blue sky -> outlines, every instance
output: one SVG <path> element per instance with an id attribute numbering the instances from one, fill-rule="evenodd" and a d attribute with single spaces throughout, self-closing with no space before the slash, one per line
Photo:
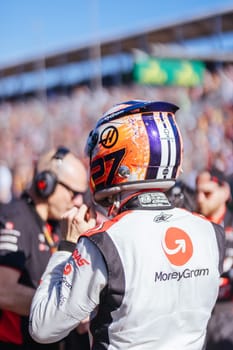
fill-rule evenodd
<path id="1" fill-rule="evenodd" d="M 233 6 L 232 0 L 185 0 L 169 1 L 145 0 L 141 1 L 123 0 L 111 1 L 113 0 L 42 0 L 38 1 L 34 0 L 2 0 L 0 3 L 0 65 L 5 65 L 33 57 L 42 53 L 48 54 L 84 44 L 93 39 L 126 34 L 129 32 L 136 31 L 152 26 L 163 25 L 171 21 L 198 15 L 207 12 Z"/>

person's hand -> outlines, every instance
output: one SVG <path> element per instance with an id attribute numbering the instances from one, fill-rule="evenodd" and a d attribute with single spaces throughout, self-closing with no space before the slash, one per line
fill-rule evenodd
<path id="1" fill-rule="evenodd" d="M 78 333 L 79 334 L 83 334 L 88 332 L 90 328 L 90 321 L 89 317 L 85 319 L 86 320 L 81 321 L 79 325 L 77 326 L 76 330 Z"/>
<path id="2" fill-rule="evenodd" d="M 74 207 L 63 214 L 63 215 L 61 219 L 61 230 L 62 238 L 66 240 L 71 242 L 76 243 L 80 235 L 90 229 L 96 226 L 96 216 L 94 212 L 90 211 L 90 210 L 84 203 L 80 208 Z"/>

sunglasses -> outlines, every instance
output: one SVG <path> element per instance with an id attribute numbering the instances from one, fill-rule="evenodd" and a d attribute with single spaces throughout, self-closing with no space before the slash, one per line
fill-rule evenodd
<path id="1" fill-rule="evenodd" d="M 80 195 L 84 196 L 85 192 L 76 191 L 71 188 L 66 184 L 62 182 L 59 181 L 58 183 L 65 188 L 70 192 L 72 193 L 72 198 L 73 200 L 76 196 Z"/>

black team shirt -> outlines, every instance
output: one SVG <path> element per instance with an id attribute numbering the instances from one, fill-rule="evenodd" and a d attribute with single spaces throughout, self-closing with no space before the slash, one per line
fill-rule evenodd
<path id="1" fill-rule="evenodd" d="M 24 193 L 20 199 L 14 199 L 11 203 L 0 206 L 0 265 L 16 269 L 21 273 L 19 283 L 34 288 L 38 286 L 41 276 L 44 271 L 50 257 L 59 241 L 59 227 L 56 222 L 46 223 L 40 218 L 35 209 L 33 202 L 28 194 Z M 13 312 L 5 310 L 0 310 L 0 348 L 4 347 L 4 343 L 23 345 L 23 349 L 45 349 L 45 347 L 52 349 L 58 349 L 57 344 L 44 345 L 35 343 L 31 338 L 28 332 L 28 317 L 23 317 Z"/>

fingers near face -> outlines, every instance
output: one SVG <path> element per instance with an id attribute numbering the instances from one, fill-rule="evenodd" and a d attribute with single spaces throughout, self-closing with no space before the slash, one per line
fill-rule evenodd
<path id="1" fill-rule="evenodd" d="M 86 215 L 88 211 L 88 207 L 84 204 L 79 208 L 78 208 L 75 206 L 67 211 L 62 215 L 62 219 L 66 219 L 70 221 L 72 221 L 78 223 L 81 221 L 85 220 Z"/>
<path id="2" fill-rule="evenodd" d="M 88 208 L 86 204 L 82 204 L 80 208 L 79 209 L 78 208 L 75 216 L 75 220 L 78 224 L 81 221 L 85 221 L 86 219 L 86 215 L 88 211 Z"/>
<path id="3" fill-rule="evenodd" d="M 74 206 L 75 207 L 73 207 L 65 212 L 61 217 L 63 219 L 69 219 L 70 221 L 74 221 L 73 220 L 77 214 L 79 210 L 78 208 Z"/>

